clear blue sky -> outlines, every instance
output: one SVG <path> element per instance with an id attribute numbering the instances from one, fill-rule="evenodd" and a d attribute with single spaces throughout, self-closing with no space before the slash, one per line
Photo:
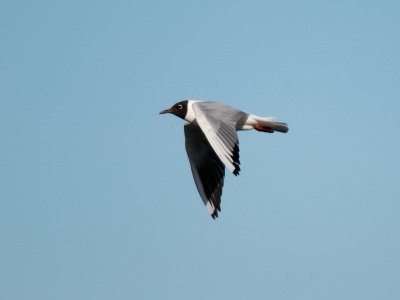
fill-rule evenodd
<path id="1" fill-rule="evenodd" d="M 2 1 L 0 12 L 0 299 L 11 299 L 104 299 L 400 299 L 400 133 L 400 5 L 397 1 L 28 1 Z M 288 135 L 240 132 L 242 172 L 239 178 L 227 173 L 220 217 L 216 222 L 210 218 L 195 188 L 184 147 L 183 122 L 171 116 L 159 116 L 158 112 L 176 102 L 186 98 L 217 100 L 258 115 L 275 116 L 291 125 Z"/>

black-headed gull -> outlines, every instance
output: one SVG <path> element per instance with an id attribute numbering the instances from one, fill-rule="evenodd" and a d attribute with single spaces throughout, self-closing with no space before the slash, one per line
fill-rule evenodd
<path id="1" fill-rule="evenodd" d="M 185 145 L 194 179 L 196 186 L 203 201 L 213 219 L 218 218 L 218 211 L 222 211 L 220 206 L 222 190 L 224 182 L 225 166 L 235 175 L 238 175 L 240 170 L 239 151 L 237 131 L 254 129 L 263 132 L 272 133 L 276 131 L 285 133 L 289 131 L 286 123 L 276 122 L 275 118 L 271 117 L 260 117 L 253 114 L 249 114 L 227 105 L 215 102 L 194 100 L 185 100 L 175 104 L 169 109 L 161 111 L 160 114 L 171 113 L 187 121 L 184 127 L 185 139 Z"/>

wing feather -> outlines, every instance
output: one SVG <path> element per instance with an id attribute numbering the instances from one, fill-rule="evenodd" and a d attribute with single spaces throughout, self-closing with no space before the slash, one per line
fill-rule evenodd
<path id="1" fill-rule="evenodd" d="M 221 209 L 220 207 L 222 191 L 224 183 L 225 169 L 224 165 L 214 151 L 200 127 L 196 124 L 187 124 L 184 126 L 185 140 L 185 144 L 192 172 L 196 186 L 203 201 L 209 212 L 214 219 L 218 217 L 218 213 Z"/>
<path id="2" fill-rule="evenodd" d="M 193 109 L 196 117 L 196 121 L 201 129 L 212 148 L 220 159 L 230 171 L 237 175 L 239 170 L 239 157 L 238 138 L 236 130 L 236 124 L 246 113 L 226 105 L 218 103 L 206 101 L 201 102 L 197 102 L 193 104 Z"/>

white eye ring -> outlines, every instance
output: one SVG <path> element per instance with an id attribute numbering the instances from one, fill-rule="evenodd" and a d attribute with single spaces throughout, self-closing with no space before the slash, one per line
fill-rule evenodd
<path id="1" fill-rule="evenodd" d="M 182 109 L 183 107 L 183 105 L 182 104 L 178 104 L 177 107 L 178 109 Z"/>

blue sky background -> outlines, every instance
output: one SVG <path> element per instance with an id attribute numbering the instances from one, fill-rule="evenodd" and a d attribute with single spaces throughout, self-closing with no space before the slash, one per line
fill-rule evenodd
<path id="1" fill-rule="evenodd" d="M 400 135 L 398 131 L 400 119 L 400 5 L 397 1 L 44 1 L 3 1 L 0 10 L 0 299 L 400 299 L 400 255 Z M 220 217 L 216 222 L 210 218 L 195 188 L 184 148 L 183 121 L 169 116 L 158 116 L 159 111 L 187 98 L 217 100 L 258 115 L 275 116 L 291 125 L 288 135 L 240 132 L 242 172 L 239 178 L 227 173 Z"/>

